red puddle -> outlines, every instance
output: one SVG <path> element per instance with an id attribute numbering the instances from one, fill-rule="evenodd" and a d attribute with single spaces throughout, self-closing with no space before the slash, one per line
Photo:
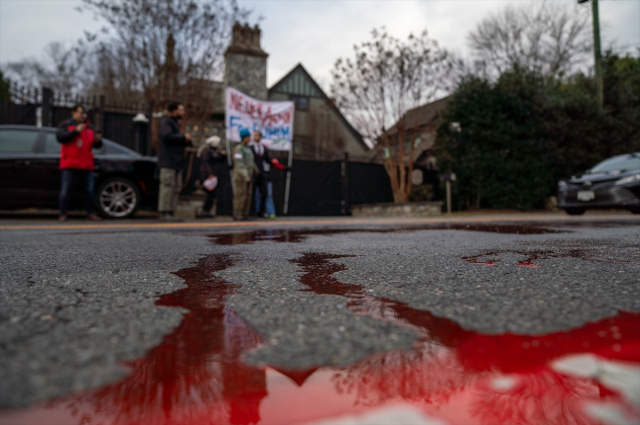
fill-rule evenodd
<path id="1" fill-rule="evenodd" d="M 277 229 L 264 229 L 242 232 L 215 234 L 209 236 L 214 243 L 222 245 L 229 245 L 248 244 L 260 241 L 289 242 L 300 242 L 312 235 L 328 235 L 357 232 L 370 233 L 389 233 L 416 230 L 461 230 L 508 234 L 520 234 L 525 235 L 555 233 L 565 233 L 565 231 L 544 227 L 537 223 L 520 223 L 516 225 L 508 224 L 476 224 L 443 223 L 439 224 L 416 226 L 401 226 L 397 228 L 389 229 L 315 229 L 299 230 Z"/>
<path id="2" fill-rule="evenodd" d="M 463 329 L 453 321 L 411 308 L 405 303 L 369 296 L 361 286 L 341 283 L 331 275 L 347 268 L 334 261 L 344 256 L 310 253 L 292 261 L 302 268 L 300 280 L 315 293 L 349 298 L 348 306 L 356 313 L 394 322 L 416 330 L 420 339 L 413 350 L 380 353 L 347 367 L 325 367 L 294 371 L 248 366 L 242 360 L 242 353 L 258 348 L 263 344 L 261 337 L 225 304 L 225 299 L 234 292 L 235 286 L 211 274 L 234 264 L 230 256 L 210 256 L 202 258 L 196 266 L 177 273 L 189 287 L 160 298 L 157 305 L 185 307 L 189 310 L 180 326 L 142 359 L 130 363 L 131 375 L 124 380 L 94 391 L 53 401 L 21 411 L 0 413 L 0 423 L 5 424 L 299 424 L 334 416 L 364 412 L 379 406 L 410 404 L 430 415 L 454 424 L 599 424 L 584 413 L 585 402 L 622 403 L 620 396 L 590 379 L 571 377 L 554 372 L 549 366 L 550 361 L 573 354 L 592 353 L 602 358 L 640 363 L 640 313 L 624 313 L 569 331 L 540 336 L 527 336 L 511 334 L 485 335 Z M 628 414 L 638 414 L 626 405 Z"/>
<path id="3" fill-rule="evenodd" d="M 503 253 L 513 253 L 521 255 L 526 258 L 518 262 L 516 265 L 521 267 L 538 268 L 542 265 L 533 262 L 555 258 L 576 258 L 587 262 L 626 265 L 634 266 L 639 264 L 635 261 L 628 261 L 609 258 L 602 259 L 598 259 L 584 250 L 578 249 L 561 249 L 557 251 L 544 251 L 540 250 L 534 251 L 494 251 L 472 256 L 462 257 L 463 260 L 472 264 L 494 266 L 501 260 L 498 259 L 482 260 L 487 257 L 496 257 Z"/>

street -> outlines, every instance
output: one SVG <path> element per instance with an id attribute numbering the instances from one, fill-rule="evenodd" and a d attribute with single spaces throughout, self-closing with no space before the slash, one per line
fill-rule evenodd
<path id="1" fill-rule="evenodd" d="M 435 424 L 639 423 L 640 411 L 640 217 L 625 213 L 589 213 L 579 218 L 549 213 L 533 214 L 458 216 L 428 219 L 285 218 L 274 221 L 157 223 L 150 220 L 95 223 L 72 220 L 63 224 L 45 220 L 4 219 L 0 224 L 0 359 L 0 424 L 79 424 L 83 423 L 168 424 L 366 424 L 390 423 Z"/>

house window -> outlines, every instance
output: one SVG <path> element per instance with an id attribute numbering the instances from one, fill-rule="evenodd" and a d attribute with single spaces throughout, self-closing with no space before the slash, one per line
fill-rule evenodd
<path id="1" fill-rule="evenodd" d="M 306 111 L 308 110 L 309 98 L 305 96 L 298 96 L 290 95 L 290 100 L 294 101 L 296 109 L 297 110 L 302 111 Z"/>

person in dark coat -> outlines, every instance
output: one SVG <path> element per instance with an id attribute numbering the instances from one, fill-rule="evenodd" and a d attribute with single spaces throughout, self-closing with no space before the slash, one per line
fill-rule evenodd
<path id="1" fill-rule="evenodd" d="M 185 147 L 190 146 L 192 138 L 188 133 L 184 134 L 181 131 L 180 121 L 185 113 L 185 109 L 183 105 L 177 102 L 171 102 L 167 108 L 170 116 L 164 116 L 160 121 L 158 137 L 158 166 L 160 169 L 160 186 L 158 208 L 162 220 L 178 220 L 173 216 L 177 206 L 179 194 L 182 189 L 182 176 Z"/>
<path id="2" fill-rule="evenodd" d="M 94 198 L 94 178 L 93 174 L 94 166 L 93 148 L 100 148 L 102 144 L 102 138 L 100 133 L 96 132 L 88 120 L 84 108 L 80 105 L 75 105 L 72 110 L 71 117 L 58 125 L 56 136 L 58 142 L 62 144 L 60 163 L 59 167 L 61 171 L 61 189 L 59 197 L 59 204 L 60 210 L 59 221 L 66 221 L 71 194 L 71 190 L 76 180 L 81 180 L 84 194 L 86 211 L 90 220 L 97 221 L 102 219 L 95 213 Z"/>
<path id="3" fill-rule="evenodd" d="M 253 141 L 248 145 L 253 150 L 255 163 L 259 171 L 254 180 L 254 190 L 253 209 L 256 215 L 261 217 L 275 219 L 275 207 L 273 199 L 273 191 L 271 179 L 271 167 L 281 170 L 287 169 L 275 159 L 270 158 L 268 149 L 261 143 L 262 135 L 261 131 L 254 131 L 253 136 Z"/>
<path id="4" fill-rule="evenodd" d="M 217 136 L 212 136 L 206 140 L 202 149 L 197 154 L 201 158 L 200 167 L 200 182 L 203 183 L 210 178 L 215 177 L 219 180 L 221 175 L 225 172 L 224 163 L 225 163 L 227 154 L 225 150 L 220 150 L 221 139 Z M 203 207 L 199 208 L 196 213 L 196 218 L 215 218 L 215 214 L 210 213 L 215 200 L 220 200 L 221 192 L 219 183 L 214 189 L 210 191 L 205 187 L 207 194 Z"/>

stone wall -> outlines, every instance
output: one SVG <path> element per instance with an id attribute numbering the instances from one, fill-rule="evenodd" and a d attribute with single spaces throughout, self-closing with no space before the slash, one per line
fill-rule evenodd
<path id="1" fill-rule="evenodd" d="M 436 216 L 442 214 L 442 202 L 415 202 L 413 203 L 403 203 L 399 204 L 393 203 L 365 204 L 356 205 L 352 206 L 352 215 L 355 217 L 415 217 Z"/>

